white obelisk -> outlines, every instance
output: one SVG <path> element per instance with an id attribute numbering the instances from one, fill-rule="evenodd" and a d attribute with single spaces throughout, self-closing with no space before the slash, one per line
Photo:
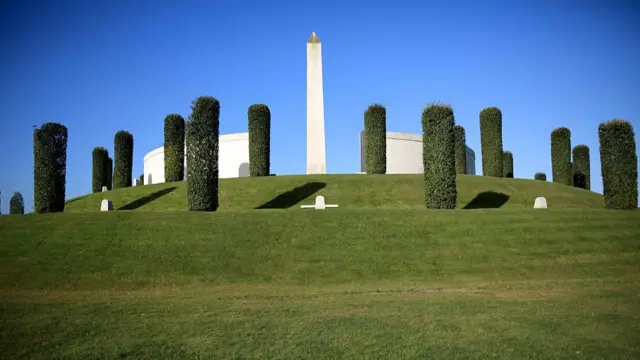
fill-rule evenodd
<path id="1" fill-rule="evenodd" d="M 307 174 L 326 174 L 326 157 L 325 140 L 324 117 L 323 84 L 322 67 L 322 58 L 321 43 L 314 31 L 307 41 Z"/>

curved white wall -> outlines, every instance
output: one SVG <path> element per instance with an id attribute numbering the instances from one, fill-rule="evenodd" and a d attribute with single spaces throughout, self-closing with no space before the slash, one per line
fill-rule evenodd
<path id="1" fill-rule="evenodd" d="M 164 147 L 160 147 L 153 150 L 144 156 L 143 171 L 144 176 L 144 180 L 143 184 L 145 185 L 164 182 Z"/>
<path id="2" fill-rule="evenodd" d="M 386 132 L 386 138 L 387 174 L 410 174 L 423 173 L 422 144 L 422 135 L 393 132 Z M 475 175 L 475 154 L 473 150 L 467 146 L 466 152 L 467 168 L 467 174 Z M 364 147 L 364 130 L 360 132 L 361 153 L 361 172 L 366 172 L 366 157 Z"/>
<path id="3" fill-rule="evenodd" d="M 244 177 L 249 176 L 249 154 L 248 133 L 238 133 L 236 134 L 219 135 L 219 178 L 227 178 Z M 144 156 L 144 185 L 161 183 L 165 182 L 164 171 L 164 146 L 153 150 Z M 185 175 L 186 177 L 188 162 L 186 156 L 185 159 Z"/>

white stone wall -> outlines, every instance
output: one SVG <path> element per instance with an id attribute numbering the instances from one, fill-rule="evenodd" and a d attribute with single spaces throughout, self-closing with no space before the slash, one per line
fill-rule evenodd
<path id="1" fill-rule="evenodd" d="M 417 134 L 413 134 L 393 132 L 386 132 L 387 160 L 387 174 L 410 174 L 423 173 L 422 144 L 422 136 Z M 475 154 L 473 150 L 467 146 L 467 173 L 475 176 Z M 364 132 L 362 131 L 360 135 L 361 147 L 361 171 L 366 173 L 366 163 L 365 165 L 366 156 L 364 152 Z"/>
<path id="2" fill-rule="evenodd" d="M 422 136 L 418 135 L 392 132 L 387 132 L 386 140 L 387 152 L 387 174 L 404 174 L 423 173 L 422 148 Z"/>
<path id="3" fill-rule="evenodd" d="M 249 154 L 248 133 L 238 133 L 234 134 L 220 135 L 219 140 L 219 178 L 225 178 L 245 177 L 249 175 Z M 144 156 L 144 185 L 162 183 L 165 181 L 164 172 L 164 148 L 160 147 L 153 150 Z M 189 159 L 185 158 L 185 175 L 186 173 Z"/>
<path id="4" fill-rule="evenodd" d="M 144 185 L 159 183 L 164 183 L 164 147 L 160 147 L 153 150 L 144 156 Z"/>

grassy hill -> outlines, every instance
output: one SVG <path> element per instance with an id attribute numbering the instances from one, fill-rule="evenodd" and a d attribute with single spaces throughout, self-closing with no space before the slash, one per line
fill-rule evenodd
<path id="1" fill-rule="evenodd" d="M 318 176 L 278 176 L 255 178 L 223 179 L 220 182 L 220 211 L 274 208 L 298 208 L 302 203 L 311 204 L 315 195 L 323 195 L 329 203 L 338 203 L 340 207 L 352 209 L 361 208 L 424 208 L 424 191 L 422 175 L 322 175 Z M 525 179 L 511 179 L 464 175 L 458 177 L 458 208 L 531 208 L 534 200 L 537 196 L 546 196 L 550 208 L 602 208 L 604 204 L 601 195 L 585 190 L 552 183 Z M 175 211 L 187 211 L 186 182 L 175 182 L 114 190 L 104 193 L 91 194 L 67 201 L 64 212 L 76 212 L 99 211 L 101 199 L 112 199 L 115 210 Z"/>
<path id="2" fill-rule="evenodd" d="M 7 359 L 146 359 L 295 358 L 538 359 L 640 359 L 638 294 L 640 286 L 640 212 L 604 210 L 602 196 L 583 190 L 541 181 L 460 176 L 458 208 L 476 208 L 475 212 L 425 210 L 420 175 L 328 175 L 324 176 L 287 176 L 225 180 L 221 181 L 221 212 L 186 212 L 186 183 L 171 183 L 123 189 L 69 200 L 64 213 L 27 216 L 0 216 L 0 354 Z M 330 203 L 339 203 L 342 208 L 323 211 L 285 211 L 310 202 L 315 194 L 323 194 Z M 142 211 L 96 212 L 103 197 L 113 200 L 116 208 Z M 548 197 L 550 210 L 530 209 L 536 196 Z"/>
<path id="3" fill-rule="evenodd" d="M 152 359 L 285 358 L 549 359 L 636 359 L 640 357 L 638 295 L 640 291 L 640 212 L 579 209 L 538 210 L 513 208 L 497 211 L 433 211 L 422 209 L 347 209 L 320 211 L 234 211 L 211 213 L 125 211 L 0 217 L 0 351 L 6 359 L 86 359 L 99 358 Z"/>

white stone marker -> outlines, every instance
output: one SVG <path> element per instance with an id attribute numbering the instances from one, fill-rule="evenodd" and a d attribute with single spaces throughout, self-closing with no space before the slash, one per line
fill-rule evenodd
<path id="1" fill-rule="evenodd" d="M 307 41 L 307 174 L 326 174 L 326 159 L 325 136 L 324 113 L 323 87 L 322 56 L 321 43 L 314 31 Z"/>
<path id="2" fill-rule="evenodd" d="M 301 208 L 311 208 L 315 209 L 322 210 L 326 208 L 336 208 L 340 206 L 336 204 L 326 204 L 323 196 L 319 195 L 320 196 L 316 196 L 314 205 L 302 205 Z"/>
<path id="3" fill-rule="evenodd" d="M 534 209 L 547 209 L 547 202 L 545 197 L 537 197 L 534 202 Z"/>
<path id="4" fill-rule="evenodd" d="M 102 192 L 104 192 L 108 191 L 107 187 L 105 186 L 102 187 Z"/>
<path id="5" fill-rule="evenodd" d="M 100 211 L 112 211 L 113 209 L 113 205 L 111 200 L 103 199 L 101 203 L 101 206 Z"/>

